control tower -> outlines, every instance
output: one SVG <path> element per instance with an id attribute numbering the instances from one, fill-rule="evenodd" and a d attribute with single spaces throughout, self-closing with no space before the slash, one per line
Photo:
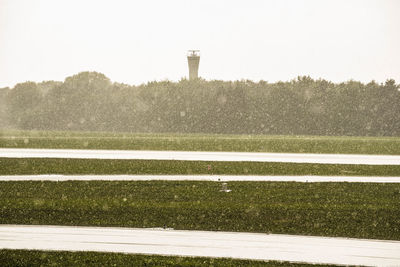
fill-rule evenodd
<path id="1" fill-rule="evenodd" d="M 189 69 L 189 80 L 193 80 L 198 78 L 198 70 L 199 66 L 200 56 L 199 50 L 188 50 L 187 56 Z"/>

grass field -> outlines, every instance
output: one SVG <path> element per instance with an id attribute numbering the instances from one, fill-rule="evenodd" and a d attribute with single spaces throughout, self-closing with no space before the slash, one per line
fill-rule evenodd
<path id="1" fill-rule="evenodd" d="M 175 229 L 196 230 L 213 230 L 332 236 L 400 240 L 400 184 L 325 183 L 265 182 L 229 182 L 230 193 L 219 192 L 221 185 L 215 182 L 170 182 L 162 181 L 110 182 L 102 181 L 28 182 L 0 182 L 0 224 L 32 224 L 139 227 L 170 227 Z"/>
<path id="2" fill-rule="evenodd" d="M 87 149 L 114 149 L 137 150 L 171 150 L 194 151 L 234 151 L 312 153 L 338 153 L 361 154 L 377 154 L 400 155 L 400 138 L 394 137 L 339 137 L 299 136 L 227 135 L 174 134 L 134 134 L 112 133 L 72 132 L 47 132 L 25 131 L 0 131 L 0 147 L 31 148 L 64 148 Z"/>
<path id="3" fill-rule="evenodd" d="M 356 165 L 322 164 L 282 163 L 246 162 L 207 162 L 185 161 L 153 160 L 115 160 L 93 159 L 50 159 L 30 158 L 26 159 L 10 158 L 0 158 L 0 175 L 29 174 L 218 174 L 241 175 L 319 175 L 350 176 L 400 176 L 400 165 Z M 208 166 L 211 166 L 211 170 L 208 170 Z"/>
<path id="4" fill-rule="evenodd" d="M 262 266 L 293 267 L 312 266 L 316 267 L 323 266 L 334 266 L 332 265 L 316 265 L 273 261 L 267 262 L 260 261 L 240 260 L 225 258 L 180 257 L 162 256 L 130 255 L 131 254 L 113 253 L 85 252 L 63 252 L 15 250 L 0 250 L 0 261 L 4 267 L 62 266 L 66 266 L 70 267 L 77 266 L 145 266 L 149 267 L 170 266 L 202 267 L 216 266 Z"/>

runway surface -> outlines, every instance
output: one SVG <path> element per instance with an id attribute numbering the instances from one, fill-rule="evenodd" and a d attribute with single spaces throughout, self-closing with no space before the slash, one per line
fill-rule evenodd
<path id="1" fill-rule="evenodd" d="M 298 262 L 377 266 L 400 266 L 400 241 L 365 240 L 342 238 L 336 238 L 250 233 L 220 232 L 202 231 L 184 231 L 156 229 L 111 228 L 92 227 L 0 225 L 0 248 L 5 249 L 63 250 L 72 251 L 92 251 L 168 255 L 218 257 L 260 260 L 280 260 Z"/>
<path id="2" fill-rule="evenodd" d="M 400 155 L 365 155 L 343 154 L 314 154 L 292 153 L 273 153 L 241 152 L 211 152 L 189 151 L 150 151 L 138 150 L 134 151 L 130 150 L 88 150 L 66 149 L 29 149 L 7 148 L 0 148 L 0 158 L 64 158 L 87 159 L 109 159 L 154 160 L 170 160 L 193 161 L 218 161 L 235 162 L 239 161 L 252 162 L 278 162 L 301 163 L 338 164 L 386 165 L 400 165 Z"/>
<path id="3" fill-rule="evenodd" d="M 177 181 L 213 181 L 217 182 L 240 181 L 255 181 L 278 182 L 350 182 L 373 183 L 400 183 L 400 177 L 374 177 L 376 176 L 366 177 L 338 176 L 261 176 L 225 175 L 63 175 L 53 174 L 51 175 L 14 175 L 0 176 L 0 181 L 70 181 L 74 180 L 83 181 L 92 181 L 96 180 L 109 181 L 150 181 L 154 180 Z"/>

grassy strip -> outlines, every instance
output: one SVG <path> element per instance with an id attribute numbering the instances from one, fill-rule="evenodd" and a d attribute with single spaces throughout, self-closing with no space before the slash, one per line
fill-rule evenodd
<path id="1" fill-rule="evenodd" d="M 108 182 L 101 181 L 29 182 L 0 182 L 0 224 L 33 224 L 101 226 L 144 227 L 171 227 L 175 229 L 233 231 L 292 234 L 400 240 L 400 184 L 327 183 L 261 182 L 229 182 L 229 188 L 233 191 L 229 193 L 220 192 L 221 184 L 213 182 L 168 182 L 164 181 Z"/>
<path id="2" fill-rule="evenodd" d="M 22 250 L 0 250 L 0 261 L 2 265 L 6 267 L 51 266 L 123 266 L 199 266 L 275 266 L 283 267 L 322 266 L 334 266 L 332 265 L 320 265 L 270 261 L 267 262 L 261 261 L 241 260 L 225 258 L 186 257 L 145 255 L 138 255 L 118 253 L 85 252 L 45 251 Z"/>
<path id="3" fill-rule="evenodd" d="M 111 149 L 134 150 L 175 150 L 198 151 L 229 151 L 307 153 L 338 153 L 361 154 L 385 154 L 400 155 L 400 138 L 392 137 L 329 137 L 307 136 L 271 136 L 255 135 L 251 136 L 245 135 L 210 135 L 188 134 L 131 134 L 99 133 L 54 132 L 16 131 L 3 131 L 0 135 L 0 147 L 15 148 L 54 148 L 89 149 Z"/>
<path id="4" fill-rule="evenodd" d="M 55 159 L 25 158 L 21 159 L 17 158 L 0 158 L 0 175 L 33 174 L 224 174 L 237 175 L 241 174 L 246 175 L 319 175 L 376 176 L 400 176 L 400 166 L 396 165 L 356 165 L 322 164 L 284 163 L 242 162 L 208 162 L 186 161 L 150 160 L 119 160 L 97 159 Z M 207 169 L 210 164 L 211 170 Z"/>

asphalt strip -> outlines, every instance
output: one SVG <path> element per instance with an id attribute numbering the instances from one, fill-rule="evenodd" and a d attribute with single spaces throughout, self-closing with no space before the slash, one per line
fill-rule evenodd
<path id="1" fill-rule="evenodd" d="M 119 252 L 126 253 L 186 256 L 217 257 L 225 257 L 241 259 L 262 260 L 272 260 L 298 262 L 326 264 L 361 265 L 372 266 L 400 266 L 400 241 L 358 239 L 268 234 L 231 232 L 189 231 L 155 228 L 149 229 L 94 227 L 58 226 L 0 225 L 0 249 L 26 249 L 41 250 Z"/>
<path id="2" fill-rule="evenodd" d="M 50 175 L 14 175 L 0 176 L 0 181 L 97 181 L 154 181 L 158 180 L 163 181 L 211 181 L 218 182 L 241 181 L 275 182 L 311 182 L 340 182 L 363 183 L 400 183 L 400 177 L 381 177 L 369 176 L 365 177 L 341 176 L 249 176 L 244 176 L 238 175 L 234 176 L 224 175 L 64 175 L 52 174 Z"/>
<path id="3" fill-rule="evenodd" d="M 230 162 L 276 162 L 299 163 L 336 164 L 378 165 L 400 165 L 400 155 L 366 155 L 344 154 L 325 154 L 291 153 L 269 153 L 247 152 L 216 152 L 194 151 L 156 151 L 134 150 L 94 150 L 72 149 L 49 149 L 7 148 L 0 148 L 0 158 L 56 158 L 91 159 L 112 159 L 145 160 L 167 160 L 190 161 L 207 161 Z"/>

